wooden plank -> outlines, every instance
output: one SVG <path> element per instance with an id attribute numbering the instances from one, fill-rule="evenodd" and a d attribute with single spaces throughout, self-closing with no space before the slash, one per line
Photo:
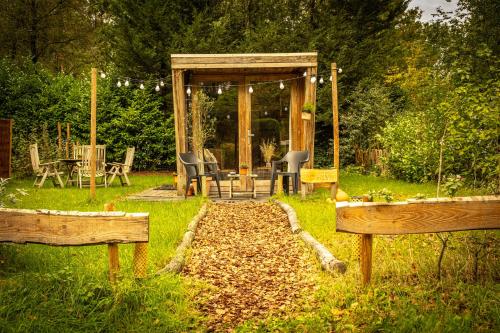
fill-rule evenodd
<path id="1" fill-rule="evenodd" d="M 108 244 L 108 253 L 109 269 L 109 273 L 108 277 L 111 283 L 113 283 L 116 281 L 117 275 L 120 269 L 119 260 L 119 253 L 118 244 L 114 243 L 110 244 Z M 104 205 L 104 210 L 107 211 L 114 211 L 115 207 L 113 203 L 108 203 Z"/>
<path id="2" fill-rule="evenodd" d="M 407 234 L 486 229 L 500 229 L 500 196 L 490 196 L 488 197 L 471 197 L 448 199 L 438 199 L 422 201 L 391 203 L 363 203 L 337 204 L 337 222 L 336 227 L 337 231 L 364 234 Z"/>
<path id="3" fill-rule="evenodd" d="M 244 80 L 245 75 L 241 74 L 223 74 L 219 73 L 209 74 L 196 74 L 196 73 L 191 76 L 190 81 L 193 85 L 197 85 L 201 83 L 220 82 L 234 81 L 237 82 Z M 250 75 L 246 75 L 247 78 L 254 82 L 262 82 L 283 80 L 287 80 L 292 79 L 297 77 L 297 74 L 291 74 L 287 73 L 281 74 L 278 73 L 274 74 Z"/>
<path id="4" fill-rule="evenodd" d="M 0 242 L 31 243 L 66 246 L 71 245 L 89 245 L 94 244 L 148 242 L 149 238 L 149 213 L 99 212 L 75 212 L 39 210 L 24 210 L 0 208 Z"/>
<path id="5" fill-rule="evenodd" d="M 95 200 L 96 196 L 96 184 L 95 180 L 96 174 L 96 118 L 97 96 L 97 69 L 92 67 L 91 74 L 91 128 L 90 135 L 91 151 L 90 158 L 91 156 L 90 165 L 90 195 L 91 199 Z"/>
<path id="6" fill-rule="evenodd" d="M 180 70 L 172 70 L 172 87 L 173 95 L 174 117 L 175 131 L 176 155 L 186 152 L 187 148 L 186 133 L 186 108 L 184 80 L 184 73 Z M 177 190 L 179 196 L 184 194 L 183 188 L 186 182 L 186 176 L 184 168 L 178 157 L 176 159 L 177 175 L 178 175 Z"/>
<path id="7" fill-rule="evenodd" d="M 262 68 L 285 67 L 317 67 L 317 52 L 311 53 L 291 53 L 259 54 L 186 54 L 172 54 L 171 59 L 172 69 L 186 69 L 209 68 Z"/>
<path id="8" fill-rule="evenodd" d="M 302 168 L 300 172 L 301 177 L 301 182 L 306 183 L 336 183 L 338 179 L 338 173 L 337 169 L 308 169 Z"/>

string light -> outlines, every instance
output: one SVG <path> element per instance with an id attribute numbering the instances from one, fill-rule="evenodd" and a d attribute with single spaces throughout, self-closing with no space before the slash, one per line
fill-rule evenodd
<path id="1" fill-rule="evenodd" d="M 221 86 L 219 86 L 217 92 L 220 96 L 222 94 L 222 90 Z"/>
<path id="2" fill-rule="evenodd" d="M 140 84 L 140 89 L 143 90 L 145 89 L 143 88 L 145 88 L 143 83 Z"/>
<path id="3" fill-rule="evenodd" d="M 162 79 L 160 82 L 160 86 L 163 87 L 164 86 L 164 82 Z"/>
<path id="4" fill-rule="evenodd" d="M 100 75 L 102 79 L 106 78 L 106 74 L 103 72 L 102 71 Z"/>
<path id="5" fill-rule="evenodd" d="M 186 93 L 189 97 L 191 94 L 191 90 L 190 86 L 188 86 L 186 92 Z"/>
<path id="6" fill-rule="evenodd" d="M 342 68 L 338 68 L 338 72 L 339 74 L 342 73 Z"/>
<path id="7" fill-rule="evenodd" d="M 225 117 L 228 119 L 230 119 L 230 115 L 229 114 Z"/>
<path id="8" fill-rule="evenodd" d="M 160 91 L 160 88 L 158 84 L 157 84 L 155 88 L 155 91 L 158 92 Z"/>
<path id="9" fill-rule="evenodd" d="M 118 80 L 117 85 L 118 88 L 122 87 L 120 86 L 122 85 L 120 80 Z"/>
<path id="10" fill-rule="evenodd" d="M 316 76 L 312 75 L 314 76 L 311 76 L 310 81 L 313 85 L 316 81 Z"/>
<path id="11" fill-rule="evenodd" d="M 267 117 L 268 113 L 267 110 L 266 112 L 265 110 L 264 115 L 266 115 Z"/>
<path id="12" fill-rule="evenodd" d="M 307 71 L 304 71 L 303 76 L 306 77 L 307 75 Z"/>
<path id="13" fill-rule="evenodd" d="M 283 90 L 285 86 L 284 85 L 283 81 L 281 79 L 280 81 L 280 85 L 279 86 L 281 90 Z"/>
<path id="14" fill-rule="evenodd" d="M 322 84 L 324 83 L 324 81 L 323 77 L 320 77 L 319 83 Z"/>
<path id="15" fill-rule="evenodd" d="M 332 76 L 330 74 L 329 81 L 332 81 Z"/>
<path id="16" fill-rule="evenodd" d="M 251 85 L 248 90 L 248 91 L 251 95 L 253 92 L 253 88 Z"/>
<path id="17" fill-rule="evenodd" d="M 129 81 L 127 78 L 124 84 L 127 88 L 129 85 Z"/>

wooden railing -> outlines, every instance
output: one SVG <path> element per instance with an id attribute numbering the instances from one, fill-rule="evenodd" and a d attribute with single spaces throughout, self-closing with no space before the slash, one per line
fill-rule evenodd
<path id="1" fill-rule="evenodd" d="M 360 261 L 363 285 L 369 283 L 371 278 L 372 264 L 372 246 L 374 234 L 392 235 L 424 233 L 448 232 L 469 230 L 500 229 L 500 196 L 475 196 L 477 197 L 443 198 L 438 198 L 423 200 L 411 200 L 407 202 L 385 203 L 371 203 L 367 202 L 353 203 L 343 202 L 337 203 L 336 216 L 336 231 L 342 232 L 362 234 L 361 242 Z"/>
<path id="2" fill-rule="evenodd" d="M 147 261 L 147 244 L 149 240 L 149 213 L 134 213 L 114 212 L 113 205 L 105 205 L 106 212 L 89 212 L 42 210 L 10 209 L 0 208 L 0 242 L 25 243 L 35 243 L 56 246 L 74 246 L 108 244 L 110 259 L 109 279 L 113 282 L 119 269 L 118 252 L 118 243 L 136 243 L 134 258 L 134 276 L 139 277 L 144 277 L 146 273 Z"/>

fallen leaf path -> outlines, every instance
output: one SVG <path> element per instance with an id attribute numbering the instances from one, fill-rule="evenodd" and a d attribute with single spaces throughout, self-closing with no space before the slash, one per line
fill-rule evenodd
<path id="1" fill-rule="evenodd" d="M 287 216 L 280 208 L 273 204 L 248 201 L 246 202 L 218 202 L 211 205 L 205 218 L 199 222 L 192 248 L 192 252 L 182 273 L 202 280 L 214 288 L 207 288 L 198 296 L 197 303 L 209 319 L 209 328 L 215 330 L 234 327 L 244 321 L 251 319 L 262 319 L 270 315 L 283 315 L 301 306 L 305 295 L 311 295 L 315 286 L 314 279 L 316 267 L 311 258 L 311 254 L 305 250 L 304 245 L 291 233 Z"/>

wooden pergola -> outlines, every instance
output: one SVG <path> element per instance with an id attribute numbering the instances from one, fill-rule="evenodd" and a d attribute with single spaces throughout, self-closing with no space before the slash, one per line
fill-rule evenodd
<path id="1" fill-rule="evenodd" d="M 190 86 L 192 96 L 196 96 L 196 91 L 201 83 L 214 82 L 237 82 L 238 88 L 238 159 L 239 165 L 246 164 L 251 168 L 252 164 L 251 129 L 251 94 L 248 88 L 253 83 L 283 80 L 290 80 L 290 125 L 289 150 L 308 150 L 310 154 L 310 161 L 305 167 L 312 167 L 314 160 L 314 149 L 315 117 L 314 112 L 310 120 L 302 119 L 302 108 L 305 103 L 316 105 L 316 84 L 311 82 L 310 77 L 317 74 L 317 53 L 313 52 L 303 53 L 240 54 L 171 54 L 173 96 L 175 120 L 176 142 L 176 154 L 186 152 L 188 148 L 187 133 L 187 97 L 186 88 Z M 178 193 L 182 194 L 182 187 L 185 183 L 185 170 L 177 157 Z M 193 119 L 192 127 L 199 126 L 199 120 Z M 191 108 L 196 107 L 196 100 L 193 98 Z M 306 77 L 302 76 L 304 72 L 308 73 Z"/>

